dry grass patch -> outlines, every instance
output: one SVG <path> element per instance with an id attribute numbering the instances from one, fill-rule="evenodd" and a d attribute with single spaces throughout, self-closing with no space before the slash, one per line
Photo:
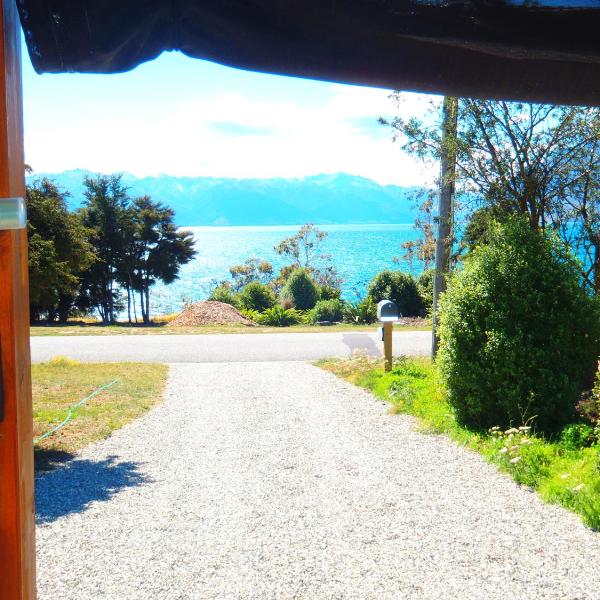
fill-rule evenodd
<path id="1" fill-rule="evenodd" d="M 65 358 L 57 358 L 45 363 L 32 365 L 33 393 L 34 438 L 38 437 L 62 422 L 67 415 L 70 407 L 102 386 L 116 380 L 117 382 L 74 410 L 72 420 L 51 436 L 35 444 L 36 467 L 43 469 L 58 461 L 70 458 L 74 453 L 89 443 L 107 437 L 115 430 L 145 413 L 161 399 L 168 372 L 167 365 L 144 363 L 81 363 Z"/>

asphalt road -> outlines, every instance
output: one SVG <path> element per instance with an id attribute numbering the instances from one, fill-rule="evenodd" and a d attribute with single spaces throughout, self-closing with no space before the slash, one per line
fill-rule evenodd
<path id="1" fill-rule="evenodd" d="M 363 351 L 371 356 L 381 356 L 382 344 L 376 332 L 338 332 L 330 333 L 223 334 L 182 335 L 80 336 L 69 338 L 54 336 L 31 338 L 32 362 L 43 362 L 57 356 L 66 356 L 84 362 L 118 362 L 123 361 L 181 363 L 286 361 L 310 361 L 323 358 L 351 356 L 355 351 Z M 427 331 L 394 332 L 393 350 L 395 355 L 428 355 L 431 347 L 431 332 Z"/>

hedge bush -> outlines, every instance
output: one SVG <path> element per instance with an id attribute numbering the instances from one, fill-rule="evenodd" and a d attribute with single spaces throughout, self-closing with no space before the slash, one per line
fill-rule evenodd
<path id="1" fill-rule="evenodd" d="M 448 290 L 441 299 L 439 364 L 450 402 L 456 411 L 458 419 L 466 425 L 479 428 L 519 425 L 530 420 L 539 431 L 554 432 L 573 417 L 576 404 L 583 389 L 590 387 L 599 350 L 599 319 L 597 306 L 580 285 L 577 265 L 558 241 L 531 230 L 526 220 L 514 217 L 503 226 L 495 225 L 490 231 L 489 244 L 476 248 L 464 264 L 464 268 L 451 278 Z"/>
<path id="2" fill-rule="evenodd" d="M 416 316 L 423 316 L 425 313 L 425 308 L 420 296 L 415 278 L 410 274 L 399 271 L 394 271 L 386 270 L 376 275 L 369 284 L 367 294 L 376 303 L 384 299 L 391 300 L 398 305 L 401 315 L 409 317 Z"/>
<path id="3" fill-rule="evenodd" d="M 311 312 L 311 319 L 313 323 L 322 321 L 337 322 L 341 321 L 343 317 L 344 303 L 338 299 L 332 299 L 330 300 L 319 300 Z"/>
<path id="4" fill-rule="evenodd" d="M 208 300 L 212 301 L 216 301 L 232 305 L 232 306 L 237 307 L 239 306 L 237 295 L 233 291 L 230 286 L 223 284 L 213 289 L 210 294 Z"/>
<path id="5" fill-rule="evenodd" d="M 319 300 L 331 300 L 340 299 L 341 293 L 341 289 L 328 285 L 323 285 L 318 288 L 319 296 Z"/>
<path id="6" fill-rule="evenodd" d="M 246 310 L 252 310 L 261 312 L 272 307 L 276 304 L 276 298 L 273 290 L 269 287 L 258 282 L 251 282 L 244 287 L 238 295 L 238 299 L 240 307 Z"/>
<path id="7" fill-rule="evenodd" d="M 290 274 L 282 292 L 282 298 L 291 300 L 295 308 L 301 310 L 309 310 L 313 308 L 317 302 L 319 293 L 316 284 L 305 269 L 297 269 Z"/>

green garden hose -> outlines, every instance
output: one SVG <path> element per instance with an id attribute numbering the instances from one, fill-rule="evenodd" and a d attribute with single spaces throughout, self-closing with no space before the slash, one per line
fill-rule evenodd
<path id="1" fill-rule="evenodd" d="M 33 443 L 35 444 L 47 438 L 58 431 L 63 427 L 70 422 L 74 415 L 75 410 L 89 400 L 103 391 L 109 388 L 121 380 L 120 379 L 116 379 L 100 387 L 84 398 L 69 407 L 67 415 L 62 422 L 45 433 L 33 439 Z"/>

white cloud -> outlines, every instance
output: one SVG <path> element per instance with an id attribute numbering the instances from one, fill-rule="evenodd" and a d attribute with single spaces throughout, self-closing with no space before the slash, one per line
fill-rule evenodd
<path id="1" fill-rule="evenodd" d="M 414 185 L 430 182 L 432 174 L 418 162 L 405 155 L 391 140 L 391 132 L 382 131 L 376 123 L 378 116 L 391 116 L 396 109 L 385 90 L 335 85 L 331 85 L 328 100 L 317 106 L 304 105 L 296 100 L 256 100 L 237 94 L 216 94 L 205 99 L 177 104 L 170 112 L 148 116 L 147 112 L 120 114 L 56 124 L 52 120 L 26 132 L 26 158 L 39 171 L 57 171 L 78 167 L 105 172 L 125 170 L 140 175 L 167 173 L 176 175 L 232 177 L 300 177 L 310 174 L 342 171 L 365 176 L 380 182 Z M 424 111 L 428 100 L 424 96 L 407 93 L 401 111 L 406 114 Z"/>

